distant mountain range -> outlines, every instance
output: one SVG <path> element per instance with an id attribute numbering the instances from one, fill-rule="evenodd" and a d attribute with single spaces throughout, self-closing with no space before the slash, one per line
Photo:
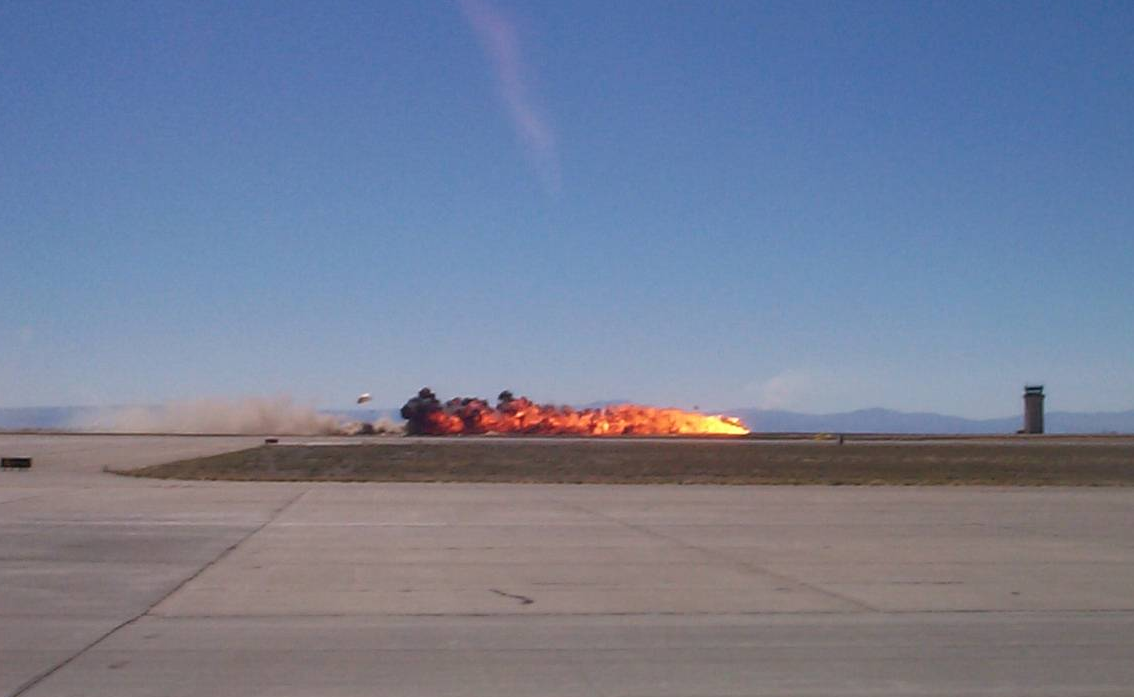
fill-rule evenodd
<path id="1" fill-rule="evenodd" d="M 755 432 L 800 432 L 926 434 L 999 434 L 1016 432 L 1022 426 L 1022 416 L 988 419 L 971 419 L 934 413 L 914 413 L 877 408 L 830 414 L 812 414 L 753 408 L 741 408 L 723 411 L 739 417 Z M 106 409 L 90 407 L 41 407 L 37 408 L 0 408 L 0 430 L 39 429 L 80 429 L 85 424 L 98 423 Z M 1134 434 L 1134 410 L 1116 412 L 1048 412 L 1045 416 L 1046 432 L 1069 434 L 1104 433 Z M 397 408 L 323 410 L 319 413 L 332 415 L 345 421 L 362 421 L 371 422 L 381 419 L 401 420 Z M 625 402 L 597 402 L 586 406 L 596 407 Z"/>
<path id="2" fill-rule="evenodd" d="M 924 412 L 905 412 L 876 408 L 829 414 L 808 414 L 785 411 L 750 408 L 733 410 L 727 413 L 740 417 L 754 432 L 819 432 L 921 434 L 994 434 L 1013 433 L 1022 427 L 1022 416 L 987 419 L 975 419 Z M 1134 410 L 1118 412 L 1046 412 L 1045 417 L 1045 432 L 1068 434 L 1134 433 Z"/>
<path id="3" fill-rule="evenodd" d="M 66 429 L 82 422 L 85 416 L 93 415 L 99 410 L 88 407 L 40 407 L 36 408 L 0 408 L 0 430 L 33 429 Z"/>

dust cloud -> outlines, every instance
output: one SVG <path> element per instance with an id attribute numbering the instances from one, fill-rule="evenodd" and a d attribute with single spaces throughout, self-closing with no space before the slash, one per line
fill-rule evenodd
<path id="1" fill-rule="evenodd" d="M 173 402 L 157 406 L 110 408 L 88 417 L 75 426 L 85 430 L 125 433 L 143 433 L 257 435 L 265 434 L 310 436 L 325 435 L 399 434 L 403 427 L 385 418 L 374 422 L 346 421 L 337 416 L 321 413 L 309 406 L 297 404 L 287 397 L 248 397 L 236 400 L 208 399 Z"/>

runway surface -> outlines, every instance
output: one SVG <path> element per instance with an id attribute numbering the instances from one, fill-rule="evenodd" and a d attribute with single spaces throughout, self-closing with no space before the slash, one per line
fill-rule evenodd
<path id="1" fill-rule="evenodd" d="M 260 437 L 0 436 L 0 455 L 33 455 L 33 469 L 0 473 L 0 695 L 59 696 L 297 695 L 694 695 L 1130 695 L 1134 676 L 1134 489 L 357 484 L 188 483 L 117 477 L 102 468 L 139 466 L 258 445 Z"/>

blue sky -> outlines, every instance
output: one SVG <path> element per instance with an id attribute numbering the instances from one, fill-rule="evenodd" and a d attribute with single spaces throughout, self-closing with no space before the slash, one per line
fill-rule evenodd
<path id="1" fill-rule="evenodd" d="M 361 390 L 394 407 L 426 383 L 442 394 L 492 395 L 506 387 L 544 401 L 577 402 L 613 398 L 684 407 L 765 406 L 824 412 L 878 406 L 980 417 L 1017 413 L 1024 382 L 1045 382 L 1050 410 L 1134 409 L 1134 5 L 1127 3 L 881 3 L 392 1 L 380 3 L 194 2 L 4 3 L 0 15 L 0 406 L 149 403 L 178 399 L 284 394 L 319 406 L 348 406 Z"/>

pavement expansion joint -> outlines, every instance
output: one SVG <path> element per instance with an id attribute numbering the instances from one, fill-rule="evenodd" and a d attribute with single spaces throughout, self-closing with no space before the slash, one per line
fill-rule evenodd
<path id="1" fill-rule="evenodd" d="M 431 612 L 364 614 L 354 613 L 307 613 L 273 614 L 254 613 L 240 614 L 186 614 L 166 615 L 159 612 L 147 615 L 164 621 L 195 620 L 230 620 L 269 619 L 284 620 L 330 618 L 404 619 L 415 618 L 449 618 L 454 619 L 477 618 L 494 618 L 511 620 L 523 618 L 600 618 L 604 617 L 645 618 L 655 617 L 662 618 L 687 617 L 693 618 L 712 617 L 734 617 L 835 616 L 861 616 L 869 613 L 849 611 L 811 610 L 762 610 L 757 611 L 700 612 L 696 611 L 650 611 L 646 612 L 622 611 L 553 612 L 538 611 L 520 613 L 508 612 Z M 868 614 L 887 615 L 896 613 L 879 612 Z M 946 615 L 948 611 L 934 611 Z M 925 614 L 916 612 L 899 614 Z"/>
<path id="2" fill-rule="evenodd" d="M 271 512 L 265 521 L 253 529 L 247 534 L 223 550 L 214 558 L 177 584 L 174 588 L 151 604 L 141 612 L 123 621 L 81 648 L 78 651 L 27 681 L 10 694 L 10 697 L 18 697 L 24 694 L 49 677 L 73 662 L 81 656 L 121 630 L 130 626 L 149 614 L 159 605 L 202 574 L 208 569 L 226 557 L 243 543 L 265 528 L 278 516 L 302 498 L 310 490 L 303 490 Z"/>
<path id="3" fill-rule="evenodd" d="M 623 527 L 697 552 L 707 557 L 722 560 L 744 571 L 760 576 L 770 578 L 829 597 L 851 606 L 861 612 L 883 612 L 880 608 L 875 607 L 862 601 L 782 573 L 776 572 L 756 564 L 738 559 L 720 550 L 694 544 L 680 538 L 667 534 L 646 526 L 634 524 L 575 503 L 571 503 L 558 499 L 553 499 L 557 504 L 606 520 Z"/>
<path id="4" fill-rule="evenodd" d="M 842 617 L 884 617 L 895 618 L 933 615 L 946 616 L 950 615 L 1029 616 L 1044 617 L 1080 615 L 1123 616 L 1128 615 L 1134 620 L 1134 608 L 1107 609 L 1093 608 L 1085 609 L 1063 608 L 1059 609 L 948 609 L 880 610 L 868 613 L 850 610 L 739 610 L 715 611 L 591 611 L 566 612 L 534 611 L 521 613 L 505 612 L 389 612 L 377 614 L 361 614 L 354 612 L 332 613 L 252 613 L 230 614 L 195 613 L 163 614 L 159 612 L 149 613 L 147 617 L 165 621 L 208 620 L 212 621 L 275 620 L 288 621 L 298 619 L 341 618 L 360 618 L 370 621 L 405 618 L 499 618 L 511 621 L 526 618 L 591 618 L 608 617 L 647 618 L 654 617 L 663 618 L 684 617 L 695 618 L 760 617 L 808 617 L 819 616 Z M 8 617 L 22 616 L 9 613 Z M 41 615 L 27 615 L 34 618 Z"/>

